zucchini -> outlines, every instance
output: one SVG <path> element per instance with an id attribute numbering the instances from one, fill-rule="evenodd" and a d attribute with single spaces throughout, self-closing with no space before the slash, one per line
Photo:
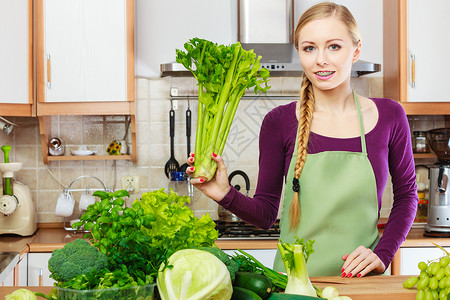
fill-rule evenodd
<path id="1" fill-rule="evenodd" d="M 233 289 L 233 293 L 231 299 L 232 300 L 262 300 L 262 298 L 252 291 L 241 287 L 238 287 L 234 286 Z"/>
<path id="2" fill-rule="evenodd" d="M 247 289 L 252 291 L 256 293 L 260 297 L 265 300 L 269 297 L 273 289 L 273 285 L 269 278 L 264 275 L 250 272 L 236 272 L 235 276 L 235 280 L 233 284 L 234 287 L 239 287 Z"/>

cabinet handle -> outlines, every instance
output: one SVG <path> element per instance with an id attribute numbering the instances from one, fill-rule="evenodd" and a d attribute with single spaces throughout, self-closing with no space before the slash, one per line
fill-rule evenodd
<path id="1" fill-rule="evenodd" d="M 415 55 L 413 54 L 412 53 L 410 57 L 411 61 L 411 87 L 415 88 Z"/>
<path id="2" fill-rule="evenodd" d="M 49 53 L 47 56 L 47 86 L 50 90 L 51 86 L 51 58 Z"/>
<path id="3" fill-rule="evenodd" d="M 43 270 L 42 267 L 39 271 L 39 281 L 38 285 L 41 286 L 43 286 Z"/>

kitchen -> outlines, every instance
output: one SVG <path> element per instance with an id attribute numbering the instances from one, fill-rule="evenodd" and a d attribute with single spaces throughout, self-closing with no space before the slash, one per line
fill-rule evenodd
<path id="1" fill-rule="evenodd" d="M 137 153 L 136 163 L 129 160 L 63 160 L 44 163 L 40 128 L 37 117 L 17 117 L 13 114 L 8 117 L 0 112 L 3 117 L 22 126 L 15 126 L 10 135 L 0 134 L 0 143 L 12 145 L 11 160 L 23 162 L 23 166 L 15 175 L 16 180 L 29 185 L 36 207 L 38 224 L 42 227 L 60 226 L 66 219 L 55 216 L 56 202 L 63 189 L 80 176 L 88 175 L 98 177 L 107 187 L 121 188 L 121 177 L 129 175 L 139 177 L 139 193 L 132 193 L 132 201 L 144 192 L 169 186 L 170 182 L 164 174 L 164 166 L 169 157 L 169 121 L 168 112 L 171 107 L 171 92 L 181 95 L 195 95 L 196 86 L 193 77 L 159 77 L 159 64 L 173 61 L 174 49 L 181 46 L 190 37 L 201 34 L 220 43 L 234 42 L 237 32 L 236 7 L 231 3 L 204 3 L 198 0 L 198 5 L 174 4 L 168 1 L 158 4 L 148 1 L 135 1 L 135 106 L 135 127 L 136 143 L 132 143 L 132 134 L 128 135 L 128 153 Z M 257 173 L 257 157 L 253 154 L 257 147 L 259 128 L 263 116 L 273 107 L 286 103 L 279 95 L 290 97 L 289 102 L 298 95 L 299 77 L 275 77 L 271 79 L 272 88 L 269 92 L 275 99 L 251 99 L 243 101 L 235 119 L 235 125 L 229 138 L 225 152 L 229 170 L 244 170 L 250 178 L 250 195 L 254 193 Z M 95 115 L 95 111 L 85 115 L 56 114 L 49 119 L 50 137 L 59 137 L 65 145 L 65 156 L 70 156 L 70 150 L 76 150 L 82 145 L 88 145 L 90 150 L 97 151 L 98 155 L 105 153 L 110 141 L 123 139 L 127 124 L 124 116 Z M 355 1 L 341 1 L 355 13 L 364 41 L 361 59 L 381 64 L 383 69 L 383 12 L 382 1 L 374 0 L 362 4 Z M 175 158 L 182 164 L 186 156 L 185 113 L 188 103 L 185 98 L 172 102 L 177 106 L 175 124 Z M 371 75 L 353 78 L 353 86 L 359 93 L 373 97 L 383 97 L 383 72 L 377 72 Z M 446 117 L 436 112 L 448 113 L 448 109 L 439 109 L 420 117 L 415 111 L 413 127 L 425 130 L 445 126 L 448 121 Z M 208 213 L 216 220 L 218 208 L 215 203 L 195 192 L 192 208 L 197 216 Z M 86 189 L 102 189 L 101 183 L 83 178 L 73 184 L 73 196 L 77 201 Z M 383 200 L 381 218 L 387 218 L 392 204 L 391 187 L 388 183 Z M 203 14 L 197 18 L 195 10 L 201 2 L 206 11 L 221 8 L 220 21 L 217 15 Z M 182 25 L 197 19 L 203 21 L 197 28 L 188 28 Z M 300 9 L 295 12 L 297 19 L 301 9 L 310 5 L 312 1 L 296 1 Z M 170 19 L 171 26 L 160 26 L 168 23 L 166 14 L 158 13 L 162 10 L 169 11 L 175 16 Z M 196 101 L 191 99 L 189 103 L 191 111 L 196 112 Z M 244 187 L 245 183 L 242 178 L 236 177 L 234 183 Z M 433 160 L 433 156 L 421 158 L 426 163 Z M 226 28 L 215 24 L 229 24 L 232 30 Z M 195 128 L 195 112 L 192 127 Z"/>

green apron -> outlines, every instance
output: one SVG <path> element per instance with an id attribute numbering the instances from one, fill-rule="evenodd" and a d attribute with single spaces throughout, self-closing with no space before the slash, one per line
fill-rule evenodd
<path id="1" fill-rule="evenodd" d="M 310 256 L 307 263 L 309 276 L 340 276 L 343 263 L 342 256 L 350 253 L 361 245 L 373 249 L 378 242 L 379 236 L 377 227 L 378 215 L 378 207 L 376 183 L 374 173 L 367 155 L 363 122 L 359 102 L 355 93 L 353 92 L 360 125 L 362 152 L 332 151 L 327 151 L 314 154 L 307 154 L 304 168 L 299 179 L 300 185 L 299 197 L 300 207 L 300 222 L 298 228 L 293 231 L 289 231 L 289 209 L 293 196 L 292 183 L 297 154 L 297 142 L 296 142 L 286 181 L 287 185 L 285 189 L 283 209 L 280 224 L 280 241 L 285 242 L 294 242 L 296 236 L 306 241 L 310 239 L 315 240 L 313 247 L 315 252 Z M 280 272 L 285 272 L 285 268 L 278 250 L 274 264 L 274 269 Z"/>

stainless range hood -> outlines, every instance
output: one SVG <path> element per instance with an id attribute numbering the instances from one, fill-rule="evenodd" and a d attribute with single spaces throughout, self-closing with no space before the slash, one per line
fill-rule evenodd
<path id="1" fill-rule="evenodd" d="M 262 56 L 261 63 L 263 67 L 269 69 L 272 77 L 294 77 L 299 76 L 304 73 L 298 57 L 298 53 L 293 44 L 291 36 L 294 30 L 293 21 L 293 0 L 238 0 L 238 39 L 241 43 L 243 48 L 247 50 L 254 49 L 254 52 Z M 356 77 L 367 74 L 381 71 L 381 65 L 360 60 L 353 65 L 351 77 Z M 161 64 L 161 77 L 173 76 L 182 77 L 191 76 L 193 75 L 180 64 L 174 63 Z"/>

